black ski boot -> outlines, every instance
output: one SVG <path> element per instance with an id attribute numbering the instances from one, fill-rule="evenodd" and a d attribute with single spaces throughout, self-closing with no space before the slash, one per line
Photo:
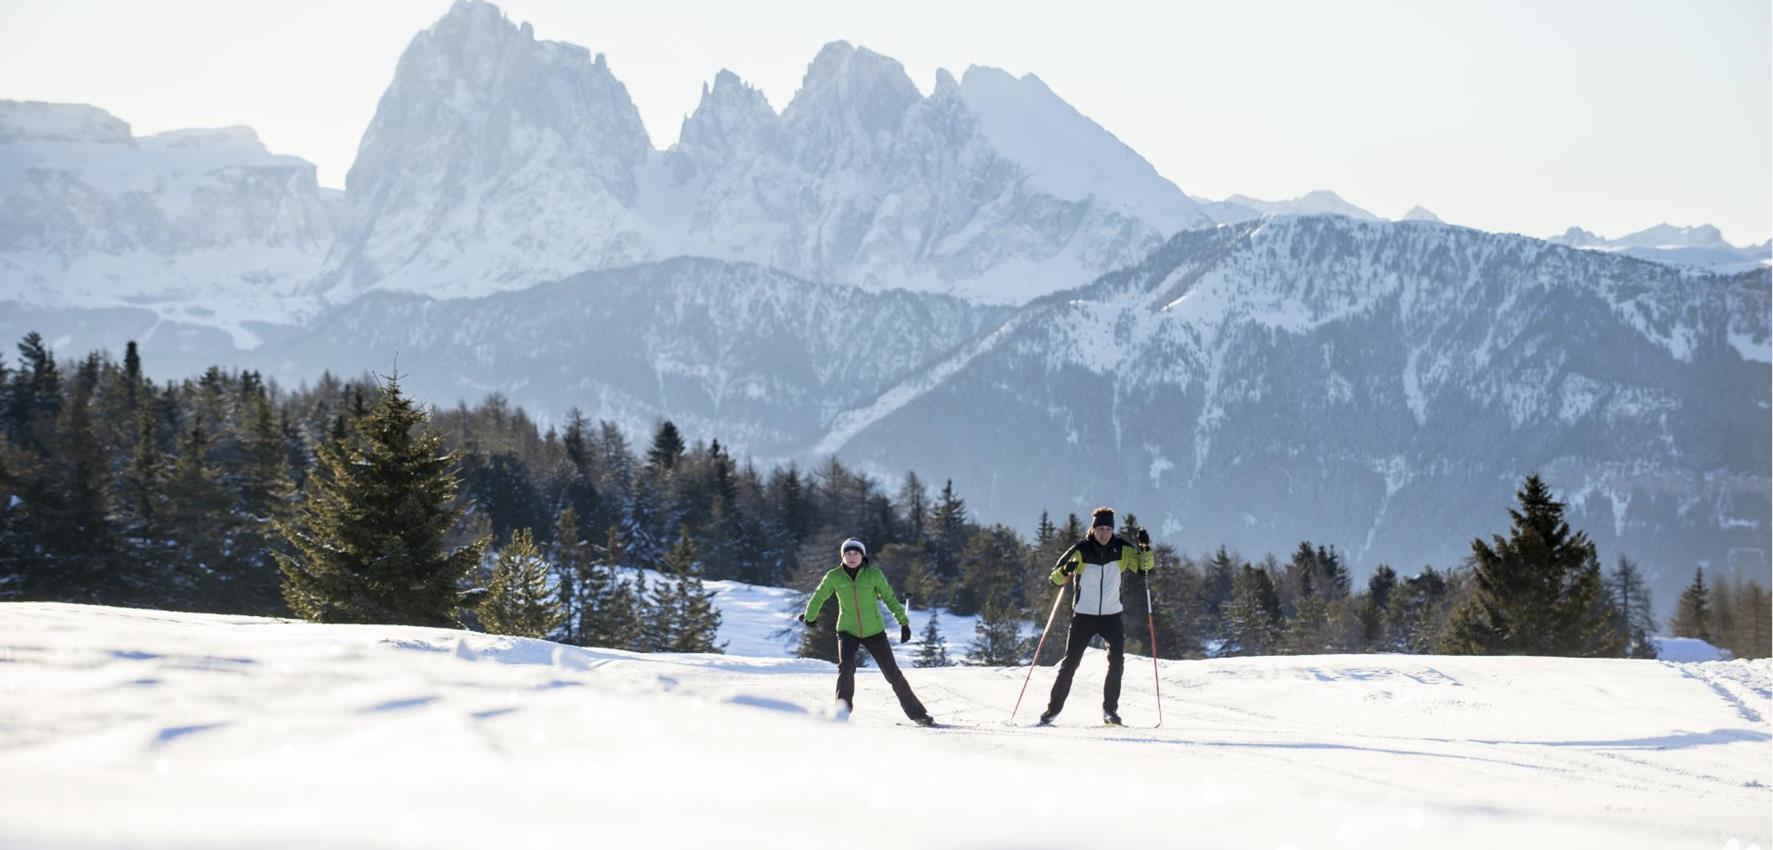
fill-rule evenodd
<path id="1" fill-rule="evenodd" d="M 932 727 L 937 725 L 933 718 L 927 714 L 920 716 L 912 719 L 915 724 L 922 727 Z"/>
<path id="2" fill-rule="evenodd" d="M 1115 711 L 1109 710 L 1104 710 L 1103 721 L 1105 725 L 1116 726 L 1123 726 L 1121 717 Z"/>
<path id="3" fill-rule="evenodd" d="M 1037 721 L 1037 725 L 1042 726 L 1050 726 L 1058 712 L 1047 711 L 1042 713 Z"/>

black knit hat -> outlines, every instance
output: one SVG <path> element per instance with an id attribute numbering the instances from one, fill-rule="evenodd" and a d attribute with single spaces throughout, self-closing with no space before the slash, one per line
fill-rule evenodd
<path id="1" fill-rule="evenodd" d="M 1115 515 L 1113 509 L 1106 507 L 1098 507 L 1092 513 L 1091 527 L 1103 526 L 1107 526 L 1111 528 L 1115 527 Z"/>

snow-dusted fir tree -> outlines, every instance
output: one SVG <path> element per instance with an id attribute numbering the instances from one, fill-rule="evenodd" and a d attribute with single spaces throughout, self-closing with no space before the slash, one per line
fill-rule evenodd
<path id="1" fill-rule="evenodd" d="M 294 518 L 277 527 L 294 552 L 274 554 L 284 575 L 283 596 L 296 615 L 315 621 L 451 626 L 457 624 L 459 583 L 481 559 L 487 539 L 477 539 L 452 552 L 445 550 L 445 536 L 464 510 L 457 503 L 456 456 L 445 450 L 442 438 L 427 428 L 428 416 L 401 393 L 397 376 L 389 379 L 374 407 L 318 448 L 317 466 Z"/>
<path id="2" fill-rule="evenodd" d="M 554 588 L 550 586 L 550 568 L 527 527 L 514 530 L 510 542 L 500 551 L 486 595 L 476 611 L 487 632 L 520 637 L 549 638 L 564 622 L 564 613 Z"/>

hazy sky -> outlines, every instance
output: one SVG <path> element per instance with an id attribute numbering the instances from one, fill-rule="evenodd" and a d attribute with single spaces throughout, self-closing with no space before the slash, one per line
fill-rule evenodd
<path id="1" fill-rule="evenodd" d="M 939 66 L 959 72 L 972 63 L 1037 74 L 1057 93 L 1129 144 L 1189 194 L 1217 199 L 1233 193 L 1279 199 L 1326 187 L 1381 216 L 1396 217 L 1420 203 L 1452 223 L 1545 236 L 1576 223 L 1609 237 L 1658 223 L 1714 223 L 1735 243 L 1760 242 L 1773 231 L 1773 17 L 1768 0 L 1599 0 L 1331 2 L 1002 2 L 901 0 L 870 4 L 806 0 L 763 3 L 512 0 L 500 4 L 513 21 L 531 21 L 538 37 L 577 43 L 604 54 L 633 97 L 657 148 L 669 145 L 718 68 L 731 68 L 783 108 L 821 44 L 841 38 L 897 58 L 926 93 Z M 250 2 L 239 0 L 0 0 L 0 98 L 90 103 L 114 113 L 140 133 L 243 123 L 256 129 L 273 151 L 311 159 L 326 185 L 341 186 L 365 127 L 407 41 L 447 11 L 449 0 Z"/>

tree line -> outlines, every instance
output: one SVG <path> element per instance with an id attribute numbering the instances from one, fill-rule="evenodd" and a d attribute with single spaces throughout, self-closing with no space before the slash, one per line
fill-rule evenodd
<path id="1" fill-rule="evenodd" d="M 322 378 L 289 392 L 255 372 L 211 368 L 198 377 L 159 384 L 145 376 L 135 342 L 118 363 L 101 352 L 60 364 L 35 333 L 20 342 L 16 366 L 0 358 L 0 598 L 62 600 L 357 622 L 463 625 L 503 633 L 642 650 L 715 651 L 719 615 L 703 582 L 717 578 L 811 590 L 849 535 L 868 540 L 873 561 L 915 603 L 979 619 L 967 654 L 977 663 L 1026 663 L 1033 650 L 1026 625 L 1043 623 L 1057 591 L 1045 578 L 1056 556 L 1083 535 L 1080 518 L 1040 516 L 1031 540 L 1006 525 L 976 522 L 951 480 L 933 488 L 912 471 L 890 487 L 832 457 L 810 469 L 737 460 L 718 440 L 689 442 L 670 420 L 659 422 L 643 451 L 616 425 L 573 414 L 546 428 L 496 394 L 472 406 L 424 410 L 400 391 L 397 377 Z M 1250 561 L 1224 548 L 1196 557 L 1159 543 L 1151 585 L 1159 656 L 1177 658 L 1273 653 L 1424 652 L 1645 656 L 1656 628 L 1642 571 L 1624 556 L 1605 572 L 1587 535 L 1570 529 L 1542 481 L 1526 479 L 1506 533 L 1475 542 L 1466 563 L 1404 576 L 1384 565 L 1357 588 L 1338 549 L 1305 541 L 1286 557 Z M 1715 640 L 1742 657 L 1767 656 L 1766 593 L 1756 582 L 1704 583 L 1704 600 L 1682 598 L 1673 631 Z M 948 662 L 935 619 L 927 619 L 918 663 Z M 803 655 L 833 657 L 830 635 L 810 630 L 800 642 Z M 1125 594 L 1129 618 L 1144 619 L 1145 595 L 1136 584 Z M 1129 650 L 1149 653 L 1144 630 L 1129 629 Z M 1129 538 L 1138 519 L 1123 512 Z"/>

